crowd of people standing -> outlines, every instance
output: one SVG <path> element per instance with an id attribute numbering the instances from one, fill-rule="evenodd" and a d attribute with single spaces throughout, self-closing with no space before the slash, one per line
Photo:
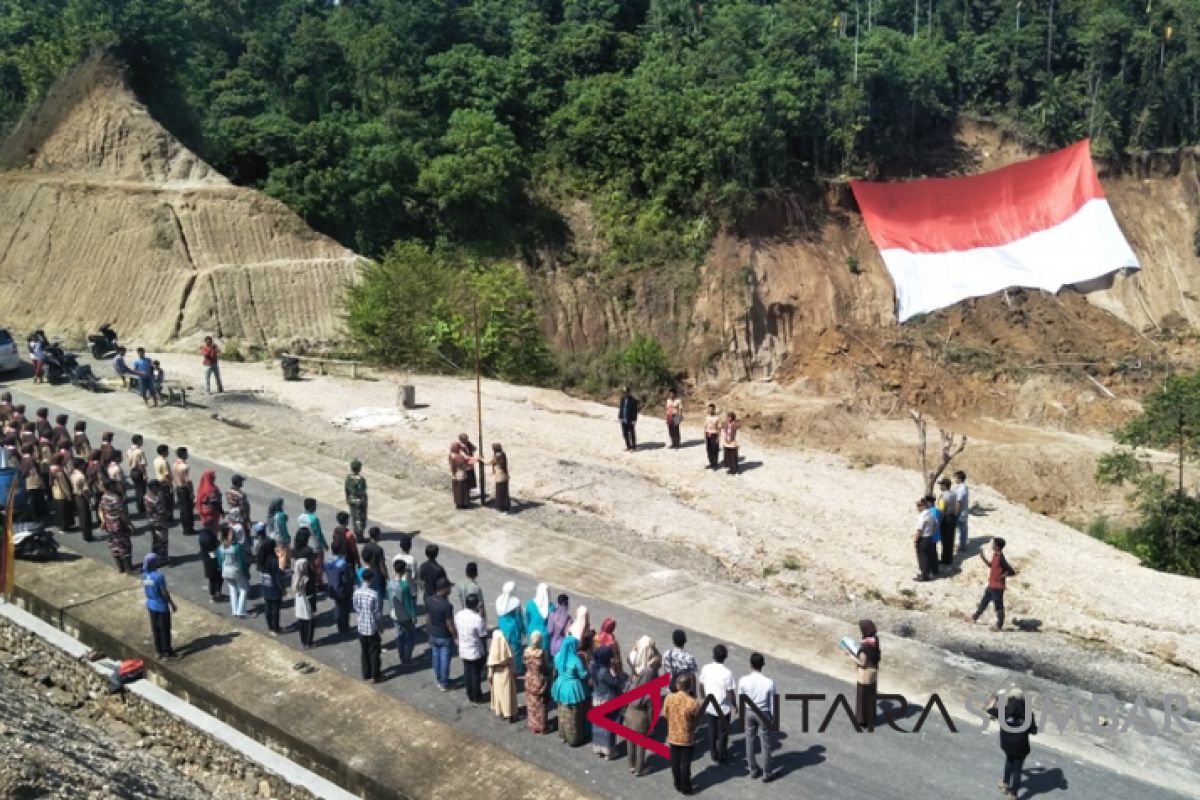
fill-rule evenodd
<path id="1" fill-rule="evenodd" d="M 588 723 L 587 711 L 669 673 L 671 689 L 663 708 L 675 789 L 692 794 L 691 765 L 697 730 L 707 729 L 709 754 L 716 764 L 729 760 L 729 726 L 739 715 L 738 698 L 748 697 L 765 716 L 773 713 L 774 683 L 763 674 L 765 658 L 753 653 L 747 674 L 735 683 L 723 644 L 713 648 L 711 661 L 701 669 L 679 629 L 665 655 L 646 634 L 626 653 L 617 639 L 617 620 L 608 616 L 594 629 L 586 606 L 571 610 L 568 595 L 560 592 L 552 603 L 548 584 L 540 583 L 525 604 L 510 581 L 490 606 L 480 586 L 478 564 L 468 563 L 453 602 L 454 584 L 440 564 L 437 544 L 425 546 L 425 561 L 417 567 L 411 535 L 398 535 L 399 550 L 389 562 L 380 543 L 382 530 L 367 524 L 368 488 L 359 460 L 351 461 L 344 485 L 346 505 L 327 536 L 314 498 L 305 498 L 294 524 L 282 497 L 271 500 L 262 517 L 255 519 L 242 475 L 232 475 L 227 491 L 218 486 L 216 471 L 206 469 L 194 485 L 186 447 L 159 445 L 150 459 L 138 434 L 123 453 L 115 448 L 113 432 L 103 432 L 93 448 L 86 422 L 40 408 L 27 420 L 25 408 L 3 392 L 0 405 L 5 447 L 18 456 L 34 516 L 64 533 L 77 529 L 87 542 L 103 531 L 117 571 L 141 577 L 156 653 L 162 658 L 177 657 L 171 641 L 171 613 L 176 608 L 162 568 L 171 565 L 169 530 L 178 521 L 183 536 L 195 536 L 211 603 L 228 602 L 233 618 L 262 615 L 272 636 L 283 635 L 282 611 L 290 595 L 300 649 L 314 648 L 322 600 L 334 605 L 330 618 L 339 634 L 357 634 L 363 680 L 383 681 L 383 633 L 392 627 L 396 659 L 403 668 L 413 664 L 422 638 L 436 685 L 447 693 L 461 686 L 469 703 L 488 704 L 496 716 L 512 724 L 522 718 L 518 694 L 524 692 L 524 720 L 530 734 L 558 733 L 571 747 L 590 743 L 597 757 L 616 759 L 619 739 L 607 728 Z M 953 560 L 955 535 L 964 548 L 969 500 L 965 474 L 959 471 L 954 486 L 944 479 L 940 497 L 922 498 L 915 542 L 923 581 Z M 481 463 L 492 466 L 499 511 L 509 511 L 507 455 L 497 443 L 491 459 L 483 460 L 464 433 L 449 448 L 455 506 L 468 507 L 476 484 L 473 467 Z M 857 667 L 856 721 L 863 727 L 874 726 L 880 656 L 879 635 L 871 620 L 862 620 L 854 657 Z M 737 473 L 736 417 L 731 411 L 723 418 L 709 405 L 704 434 L 711 468 L 723 448 L 727 470 Z M 750 776 L 771 781 L 772 732 L 755 714 L 744 715 L 745 753 Z M 1015 573 L 1003 555 L 1004 539 L 993 539 L 988 586 L 972 621 L 994 604 L 998 630 L 1004 623 L 1004 580 Z M 652 723 L 648 696 L 609 715 L 637 733 L 647 733 Z M 131 542 L 135 515 L 142 519 L 151 545 L 138 570 L 134 567 Z M 682 403 L 673 391 L 665 402 L 672 447 L 679 446 Z M 645 774 L 645 749 L 627 741 L 628 768 L 636 777 Z M 1011 755 L 1005 771 L 1005 791 L 1014 792 L 1020 781 L 1020 759 Z M 461 678 L 451 680 L 454 656 L 461 662 Z M 250 607 L 255 587 L 259 604 Z"/>

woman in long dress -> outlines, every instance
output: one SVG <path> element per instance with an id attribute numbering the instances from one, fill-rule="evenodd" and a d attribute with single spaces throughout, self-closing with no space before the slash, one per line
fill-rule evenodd
<path id="1" fill-rule="evenodd" d="M 555 660 L 557 676 L 552 687 L 551 696 L 558 707 L 558 721 L 559 731 L 564 741 L 572 747 L 583 745 L 587 736 L 586 713 L 588 705 L 587 669 L 577 654 L 578 640 L 569 634 L 563 640 Z"/>
<path id="2" fill-rule="evenodd" d="M 857 655 L 852 655 L 857 665 L 856 708 L 856 718 L 860 726 L 870 729 L 874 727 L 877 690 L 878 670 L 881 658 L 881 654 L 876 626 L 870 619 L 859 620 L 861 638 Z"/>
<path id="3" fill-rule="evenodd" d="M 509 513 L 511 509 L 511 499 L 509 491 L 509 473 L 507 455 L 500 443 L 492 444 L 493 452 L 493 457 L 488 463 L 492 466 L 493 482 L 495 487 L 496 509 L 503 513 Z"/>
<path id="4" fill-rule="evenodd" d="M 722 444 L 724 452 L 724 466 L 729 474 L 739 474 L 739 460 L 737 435 L 741 425 L 733 411 L 727 413 L 727 418 L 722 430 Z"/>
<path id="5" fill-rule="evenodd" d="M 659 674 L 662 659 L 653 639 L 648 636 L 643 636 L 638 641 L 629 656 L 629 663 L 632 671 L 633 679 L 629 691 L 639 688 L 653 681 Z M 646 695 L 626 706 L 623 724 L 632 731 L 645 734 L 650 730 L 651 698 Z M 627 747 L 630 770 L 635 776 L 639 777 L 644 774 L 645 749 L 629 741 Z"/>
<path id="6" fill-rule="evenodd" d="M 470 459 L 463 454 L 461 445 L 458 441 L 451 443 L 448 462 L 452 480 L 452 495 L 456 509 L 464 509 L 469 507 L 469 486 L 466 479 L 470 473 Z"/>
<path id="7" fill-rule="evenodd" d="M 577 607 L 569 632 L 575 639 L 579 658 L 583 661 L 585 667 L 589 667 L 594 647 L 594 640 L 595 632 L 590 623 L 590 616 L 586 606 L 581 605 Z"/>
<path id="8" fill-rule="evenodd" d="M 525 693 L 527 726 L 530 732 L 537 734 L 544 734 L 546 726 L 546 698 L 549 686 L 548 680 L 549 670 L 546 652 L 543 648 L 544 637 L 541 630 L 532 630 L 529 637 L 529 645 L 525 650 L 523 656 L 526 668 L 524 689 Z"/>
<path id="9" fill-rule="evenodd" d="M 600 630 L 595 636 L 595 648 L 608 647 L 613 650 L 613 662 L 618 671 L 623 671 L 622 651 L 615 635 L 615 631 L 617 624 L 615 619 L 607 616 L 602 622 Z"/>
<path id="10" fill-rule="evenodd" d="M 292 588 L 295 598 L 295 616 L 298 623 L 302 650 L 307 650 L 313 646 L 316 612 L 316 586 L 312 571 L 314 553 L 308 544 L 309 532 L 305 527 L 297 531 L 292 563 L 293 571 Z"/>
<path id="11" fill-rule="evenodd" d="M 614 652 L 610 646 L 600 646 L 595 651 L 590 671 L 593 685 L 593 707 L 602 705 L 614 699 L 623 692 L 628 679 L 621 671 L 619 665 L 614 659 Z M 616 739 L 613 732 L 597 724 L 592 724 L 592 741 L 593 751 L 602 758 L 611 759 L 615 756 Z M 622 712 L 618 709 L 607 716 L 610 720 L 618 721 Z"/>
<path id="12" fill-rule="evenodd" d="M 488 671 L 488 677 L 491 689 L 491 708 L 497 715 L 511 722 L 516 721 L 517 709 L 517 682 L 514 670 L 514 654 L 505 636 L 492 635 L 486 664 Z"/>
<path id="13" fill-rule="evenodd" d="M 503 585 L 501 594 L 496 600 L 497 620 L 497 625 L 504 638 L 508 641 L 509 647 L 514 657 L 514 671 L 517 676 L 524 674 L 524 665 L 521 655 L 523 651 L 524 625 L 519 600 L 513 593 L 515 589 L 515 582 L 509 581 Z"/>
<path id="14" fill-rule="evenodd" d="M 534 596 L 526 603 L 524 620 L 525 630 L 531 641 L 534 633 L 539 632 L 544 643 L 549 641 L 547 622 L 554 608 L 550 602 L 548 585 L 544 583 L 539 583 Z"/>

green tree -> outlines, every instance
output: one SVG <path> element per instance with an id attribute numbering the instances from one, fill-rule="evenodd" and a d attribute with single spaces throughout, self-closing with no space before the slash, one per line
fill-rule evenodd
<path id="1" fill-rule="evenodd" d="M 1200 453 L 1200 371 L 1169 376 L 1143 403 L 1143 411 L 1115 433 L 1116 440 L 1124 446 L 1100 458 L 1096 475 L 1098 482 L 1111 485 L 1131 484 L 1140 520 L 1127 537 L 1134 551 L 1151 567 L 1200 577 L 1200 500 L 1194 492 L 1188 492 L 1185 483 L 1185 465 Z M 1169 449 L 1175 452 L 1177 463 L 1173 479 L 1152 469 L 1149 458 L 1140 456 L 1139 452 L 1147 448 Z"/>

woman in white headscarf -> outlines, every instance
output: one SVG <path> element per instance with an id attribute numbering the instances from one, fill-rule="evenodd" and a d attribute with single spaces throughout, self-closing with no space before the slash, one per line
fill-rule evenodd
<path id="1" fill-rule="evenodd" d="M 633 679 L 628 691 L 642 687 L 657 678 L 661 667 L 661 657 L 653 639 L 649 635 L 640 637 L 628 657 Z M 650 728 L 651 702 L 649 696 L 644 696 L 626 706 L 623 724 L 632 731 L 645 734 Z M 645 749 L 628 741 L 627 752 L 631 773 L 639 777 L 644 774 Z"/>
<path id="2" fill-rule="evenodd" d="M 586 668 L 590 670 L 591 658 L 594 647 L 595 632 L 590 623 L 590 617 L 586 606 L 581 605 L 576 608 L 574 619 L 569 630 L 569 635 L 573 636 L 578 642 L 577 653 Z"/>
<path id="3" fill-rule="evenodd" d="M 488 677 L 491 689 L 491 709 L 499 716 L 510 722 L 515 722 L 517 713 L 517 689 L 514 668 L 515 661 L 514 654 L 505 636 L 492 635 L 487 659 Z"/>
<path id="4" fill-rule="evenodd" d="M 523 653 L 523 641 L 525 629 L 520 607 L 520 601 L 515 595 L 515 582 L 509 581 L 504 584 L 501 593 L 496 602 L 497 620 L 498 627 L 503 636 L 507 640 L 513 659 L 513 674 L 519 676 L 524 674 Z"/>
<path id="5" fill-rule="evenodd" d="M 539 583 L 534 596 L 526 603 L 524 620 L 526 634 L 531 638 L 535 630 L 541 633 L 543 642 L 549 642 L 547 622 L 553 609 L 549 599 L 549 591 L 546 583 Z"/>

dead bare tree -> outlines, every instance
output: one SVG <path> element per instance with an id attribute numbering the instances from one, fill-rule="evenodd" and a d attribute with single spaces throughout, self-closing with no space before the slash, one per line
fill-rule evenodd
<path id="1" fill-rule="evenodd" d="M 921 411 L 909 410 L 917 428 L 918 436 L 918 456 L 921 474 L 925 479 L 924 495 L 932 495 L 934 486 L 953 459 L 965 449 L 968 438 L 964 435 L 960 436 L 939 426 L 940 447 L 940 462 L 935 469 L 930 470 L 928 465 L 927 442 L 927 423 Z"/>

